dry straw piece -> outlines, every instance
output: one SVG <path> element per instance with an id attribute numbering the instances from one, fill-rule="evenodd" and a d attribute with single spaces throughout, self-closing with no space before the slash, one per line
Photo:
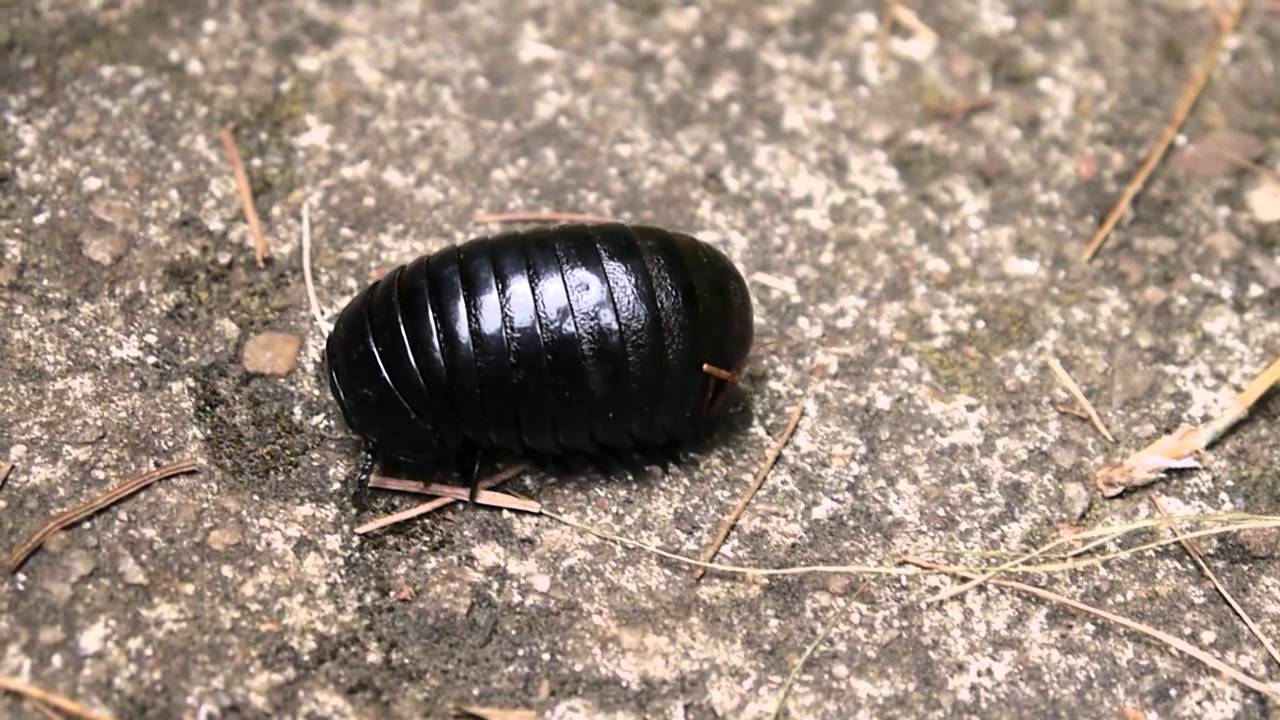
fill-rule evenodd
<path id="1" fill-rule="evenodd" d="M 383 476 L 374 474 L 369 479 L 369 487 L 381 489 L 451 498 L 455 500 L 469 500 L 471 496 L 470 488 L 462 486 L 423 482 Z M 541 513 L 541 506 L 538 502 L 508 494 L 486 490 L 480 490 L 475 497 L 476 504 L 532 513 Z"/>
<path id="2" fill-rule="evenodd" d="M 1098 431 L 1111 443 L 1116 443 L 1115 439 L 1106 427 L 1094 407 L 1086 397 L 1079 386 L 1055 357 L 1046 356 L 1046 361 L 1051 370 L 1067 391 L 1071 394 L 1087 417 Z"/>
<path id="3" fill-rule="evenodd" d="M 1267 683 L 1252 677 L 1203 650 L 1177 637 L 1156 628 L 1108 611 L 1029 584 L 1007 580 L 991 579 L 989 583 L 1018 590 L 1110 621 L 1149 636 L 1196 659 L 1246 687 L 1280 700 L 1280 684 Z M 918 558 L 908 557 L 903 561 L 922 568 L 941 570 L 962 576 L 977 579 L 977 575 L 951 570 L 942 565 Z"/>
<path id="4" fill-rule="evenodd" d="M 407 509 L 375 520 L 357 527 L 354 531 L 356 535 L 362 535 L 432 512 L 437 509 L 458 501 L 452 497 L 440 497 Z M 478 482 L 483 491 L 510 479 L 527 469 L 528 464 L 519 464 L 507 468 Z"/>
<path id="5" fill-rule="evenodd" d="M 1227 410 L 1208 424 L 1198 428 L 1184 425 L 1168 435 L 1162 437 L 1123 461 L 1109 465 L 1100 471 L 1095 478 L 1096 487 L 1104 497 L 1113 497 L 1130 488 L 1147 485 L 1160 478 L 1167 470 L 1199 468 L 1201 464 L 1192 456 L 1204 450 L 1229 429 L 1248 414 L 1252 406 L 1280 380 L 1280 356 L 1271 365 L 1251 381 L 1241 393 L 1236 396 Z"/>

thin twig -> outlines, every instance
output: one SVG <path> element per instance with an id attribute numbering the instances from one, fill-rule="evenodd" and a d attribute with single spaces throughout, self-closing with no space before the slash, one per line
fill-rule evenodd
<path id="1" fill-rule="evenodd" d="M 325 335 L 332 331 L 333 326 L 325 317 L 321 310 L 313 279 L 311 250 L 312 246 L 312 239 L 309 209 L 309 202 L 304 198 L 301 210 L 302 240 L 302 259 L 304 280 L 310 308 L 318 326 Z"/>
<path id="2" fill-rule="evenodd" d="M 3 489 L 6 484 L 13 469 L 15 467 L 13 463 L 0 461 L 0 489 Z"/>
<path id="3" fill-rule="evenodd" d="M 530 212 L 517 211 L 513 212 L 495 213 L 479 212 L 475 213 L 472 221 L 476 224 L 534 223 L 616 223 L 616 219 L 597 215 L 561 212 Z"/>
<path id="4" fill-rule="evenodd" d="M 22 682 L 12 677 L 0 675 L 0 689 L 55 708 L 71 715 L 88 720 L 113 720 L 113 716 L 107 713 L 98 712 L 72 700 L 27 683 Z"/>
<path id="5" fill-rule="evenodd" d="M 28 702 L 47 720 L 64 720 L 63 716 L 56 712 L 47 705 L 37 700 L 32 699 Z"/>
<path id="6" fill-rule="evenodd" d="M 456 500 L 470 500 L 470 488 L 462 486 L 428 483 L 379 475 L 375 474 L 369 478 L 368 487 L 382 489 L 452 498 Z M 541 513 L 541 506 L 538 502 L 503 493 L 486 490 L 479 490 L 474 501 L 478 504 L 506 509 L 534 513 Z"/>
<path id="7" fill-rule="evenodd" d="M 1151 500 L 1157 511 L 1168 520 L 1170 530 L 1227 603 L 1264 647 L 1275 662 L 1280 666 L 1280 653 L 1243 608 L 1234 598 L 1209 567 L 1198 547 L 1189 539 L 1183 535 L 1176 522 L 1170 519 L 1170 514 L 1158 497 L 1153 496 Z"/>
<path id="8" fill-rule="evenodd" d="M 457 501 L 451 497 L 440 497 L 435 499 L 393 514 L 388 515 L 357 527 L 354 531 L 356 535 L 363 535 L 428 513 Z M 518 464 L 507 468 L 489 477 L 479 481 L 479 486 L 483 491 L 514 477 L 524 471 L 529 466 L 526 464 Z"/>
<path id="9" fill-rule="evenodd" d="M 1143 163 L 1128 184 L 1102 224 L 1093 235 L 1082 256 L 1085 262 L 1090 261 L 1105 241 L 1166 153 L 1208 82 L 1217 64 L 1227 40 L 1234 32 L 1248 4 L 1247 0 L 1237 0 L 1233 10 L 1224 17 L 1220 16 L 1219 31 L 1209 49 L 1197 67 L 1181 95 L 1173 113 Z"/>
<path id="10" fill-rule="evenodd" d="M 233 170 L 240 200 L 254 246 L 257 265 L 260 269 L 265 266 L 265 259 L 269 253 L 269 247 L 255 206 L 249 179 L 230 128 L 224 127 L 219 133 Z"/>
<path id="11" fill-rule="evenodd" d="M 738 375 L 734 372 L 705 363 L 702 365 L 702 371 L 706 374 L 721 380 L 733 383 L 738 381 Z"/>
<path id="12" fill-rule="evenodd" d="M 1280 698 L 1280 685 L 1266 683 L 1250 676 L 1220 660 L 1207 652 L 1177 637 L 1158 629 L 1105 610 L 1035 586 L 1015 581 L 997 579 L 988 581 L 993 584 L 1011 588 L 1040 597 L 1110 621 L 1149 636 L 1196 659 L 1239 683 L 1257 691 L 1276 698 Z M 966 577 L 976 577 L 970 573 L 952 571 L 943 566 L 921 558 L 905 557 L 904 562 L 918 567 L 936 570 L 942 570 Z"/>
<path id="13" fill-rule="evenodd" d="M 1104 497 L 1113 497 L 1132 487 L 1147 485 L 1162 477 L 1166 470 L 1198 468 L 1200 464 L 1192 456 L 1204 450 L 1235 424 L 1247 415 L 1254 404 L 1269 390 L 1280 381 L 1280 355 L 1274 362 L 1251 381 L 1224 412 L 1208 424 L 1198 428 L 1184 425 L 1168 435 L 1163 436 L 1125 460 L 1105 467 L 1095 476 L 1095 485 Z"/>
<path id="14" fill-rule="evenodd" d="M 1087 415 L 1094 426 L 1109 442 L 1116 443 L 1115 439 L 1108 430 L 1093 406 L 1086 397 L 1079 386 L 1055 357 L 1045 355 L 1045 359 L 1048 365 L 1058 380 L 1073 397 Z"/>
<path id="15" fill-rule="evenodd" d="M 196 461 L 186 460 L 153 470 L 118 486 L 90 501 L 58 515 L 41 528 L 23 545 L 14 551 L 7 560 L 7 568 L 11 573 L 17 571 L 31 554 L 40 547 L 47 538 L 56 532 L 79 522 L 158 481 L 197 470 Z"/>
<path id="16" fill-rule="evenodd" d="M 719 551 L 734 526 L 740 518 L 751 500 L 760 488 L 797 427 L 803 414 L 804 406 L 810 394 L 806 391 L 794 407 L 782 432 L 769 450 L 750 484 L 730 513 L 721 523 L 712 542 L 701 555 L 701 560 L 705 563 L 713 559 Z M 705 567 L 699 567 L 692 573 L 695 580 L 700 579 L 705 573 Z"/>

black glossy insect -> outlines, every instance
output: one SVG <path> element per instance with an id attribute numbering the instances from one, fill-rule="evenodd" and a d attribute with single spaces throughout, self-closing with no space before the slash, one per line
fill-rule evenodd
<path id="1" fill-rule="evenodd" d="M 380 460 L 418 465 L 452 464 L 474 483 L 480 455 L 501 450 L 534 457 L 605 456 L 626 460 L 641 456 L 659 457 L 702 436 L 724 402 L 727 387 L 743 368 L 752 342 L 752 308 L 746 282 L 724 254 L 695 238 L 654 227 L 574 224 L 482 237 L 428 255 L 393 270 L 367 288 L 343 309 L 327 341 L 326 356 L 331 389 L 348 425 L 369 442 Z M 704 364 L 731 372 L 718 377 L 704 372 Z"/>

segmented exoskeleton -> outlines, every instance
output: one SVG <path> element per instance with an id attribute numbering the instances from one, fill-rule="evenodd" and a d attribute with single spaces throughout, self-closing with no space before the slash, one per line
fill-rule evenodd
<path id="1" fill-rule="evenodd" d="M 466 473 L 480 452 L 503 450 L 529 456 L 661 454 L 702 436 L 730 381 L 704 372 L 707 365 L 734 373 L 742 371 L 752 342 L 752 305 L 741 274 L 719 250 L 690 236 L 645 226 L 573 224 L 484 237 L 446 248 L 395 269 L 365 289 L 341 313 L 327 342 L 326 357 L 331 388 L 349 426 L 372 443 L 379 458 L 422 464 L 456 463 Z"/>

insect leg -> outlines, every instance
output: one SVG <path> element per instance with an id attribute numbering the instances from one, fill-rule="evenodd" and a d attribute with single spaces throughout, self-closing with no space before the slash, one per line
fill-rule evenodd
<path id="1" fill-rule="evenodd" d="M 480 470 L 482 455 L 479 447 L 472 443 L 465 443 L 459 451 L 457 458 L 457 469 L 463 483 L 470 486 L 469 502 L 474 504 L 480 489 Z"/>

